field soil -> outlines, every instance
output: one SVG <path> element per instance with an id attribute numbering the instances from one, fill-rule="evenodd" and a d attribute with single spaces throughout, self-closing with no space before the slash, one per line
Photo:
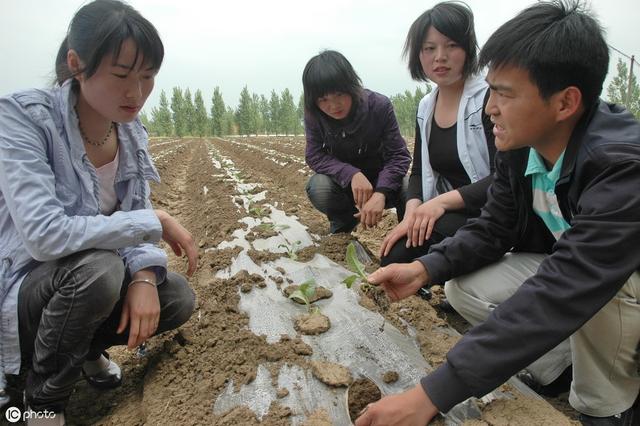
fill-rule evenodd
<path id="1" fill-rule="evenodd" d="M 375 270 L 380 241 L 396 222 L 395 214 L 388 212 L 377 229 L 358 230 L 352 235 L 329 235 L 327 219 L 312 207 L 305 194 L 304 186 L 311 172 L 304 163 L 304 139 L 300 137 L 240 137 L 225 139 L 158 139 L 151 142 L 150 151 L 162 179 L 162 183 L 152 186 L 154 206 L 172 213 L 194 236 L 200 249 L 199 267 L 189 281 L 196 294 L 196 310 L 189 322 L 179 329 L 150 339 L 144 352 L 115 348 L 110 349 L 111 356 L 123 368 L 124 382 L 119 389 L 98 392 L 82 380 L 78 382 L 67 410 L 68 425 L 133 425 L 292 425 L 292 411 L 283 403 L 273 402 L 261 420 L 247 407 L 239 406 L 226 413 L 214 414 L 214 402 L 232 380 L 236 389 L 255 380 L 259 364 L 267 367 L 273 376 L 285 365 L 294 365 L 308 371 L 313 369 L 312 349 L 298 336 L 284 336 L 277 342 L 269 343 L 265 336 L 255 335 L 249 328 L 249 316 L 238 307 L 241 291 L 260 291 L 265 277 L 242 270 L 228 278 L 216 278 L 214 274 L 229 267 L 241 249 L 236 247 L 216 249 L 220 243 L 234 241 L 234 231 L 247 229 L 248 225 L 240 220 L 251 215 L 243 202 L 237 185 L 225 170 L 231 160 L 236 170 L 235 178 L 245 183 L 259 184 L 256 189 L 246 189 L 246 193 L 266 191 L 263 203 L 273 205 L 298 219 L 316 239 L 315 244 L 297 252 L 298 261 L 306 261 L 319 253 L 342 265 L 347 244 L 356 237 L 371 253 L 374 262 L 368 269 Z M 464 332 L 465 323 L 458 316 L 441 312 L 437 306 L 443 292 L 437 287 L 430 302 L 415 296 L 391 305 L 381 314 L 398 329 L 407 332 L 407 325 L 411 326 L 422 355 L 434 368 L 442 363 L 448 350 L 460 338 L 442 331 L 451 324 Z M 549 401 L 565 412 L 560 412 L 544 401 L 520 397 L 483 403 L 483 418 L 465 423 L 480 425 L 552 425 L 575 424 L 575 413 L 567 409 L 566 398 Z M 331 425 L 331 420 L 321 406 L 314 412 L 304 413 L 307 425 Z M 288 254 L 251 250 L 250 257 L 257 263 L 271 260 Z M 186 261 L 170 253 L 170 269 L 185 273 Z M 277 230 L 254 229 L 252 238 L 264 238 Z M 379 307 L 364 295 L 360 304 L 371 310 L 380 311 Z M 287 389 L 279 389 L 278 398 L 286 398 Z"/>

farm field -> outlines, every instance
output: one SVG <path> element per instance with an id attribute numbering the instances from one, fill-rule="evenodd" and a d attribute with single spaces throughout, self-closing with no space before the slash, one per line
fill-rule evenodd
<path id="1" fill-rule="evenodd" d="M 346 387 L 330 387 L 319 382 L 312 373 L 315 361 L 327 361 L 347 367 L 355 380 L 367 375 L 385 392 L 396 392 L 414 385 L 419 377 L 443 362 L 446 352 L 459 339 L 442 313 L 435 308 L 441 291 L 436 286 L 434 299 L 428 302 L 415 296 L 385 308 L 354 288 L 349 290 L 339 281 L 346 276 L 345 254 L 348 243 L 357 238 L 369 251 L 374 261 L 366 269 L 374 270 L 379 241 L 396 222 L 395 215 L 388 211 L 379 229 L 356 232 L 352 235 L 328 235 L 328 222 L 309 202 L 303 189 L 311 172 L 304 163 L 304 139 L 300 137 L 231 137 L 224 139 L 155 139 L 149 148 L 163 182 L 152 186 L 154 205 L 176 216 L 193 234 L 200 248 L 200 264 L 190 283 L 196 294 L 196 310 L 190 321 L 178 330 L 149 340 L 143 353 L 114 348 L 109 352 L 123 367 L 124 381 L 122 388 L 105 392 L 93 390 L 81 380 L 66 412 L 71 424 L 137 425 L 178 424 L 228 425 L 348 425 Z M 563 401 L 547 401 L 523 394 L 514 383 L 507 383 L 485 400 L 469 402 L 448 420 L 440 418 L 433 424 L 506 425 L 552 425 L 577 424 Z M 331 321 L 331 328 L 325 334 L 303 335 L 294 328 L 294 317 L 308 312 L 304 305 L 295 304 L 281 293 L 291 284 L 299 284 L 311 277 L 334 294 L 316 305 Z M 186 262 L 170 254 L 170 268 L 184 273 Z M 388 384 L 381 376 L 395 372 L 399 380 Z M 549 402 L 566 412 L 557 411 Z"/>

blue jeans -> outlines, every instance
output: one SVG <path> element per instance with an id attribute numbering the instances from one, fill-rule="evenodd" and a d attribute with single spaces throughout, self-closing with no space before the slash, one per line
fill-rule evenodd
<path id="1" fill-rule="evenodd" d="M 25 395 L 28 405 L 35 410 L 62 411 L 66 405 L 76 382 L 80 377 L 82 365 L 85 360 L 97 359 L 104 350 L 114 345 L 127 344 L 128 330 L 120 334 L 116 333 L 124 300 L 130 279 L 121 258 L 112 250 L 86 250 L 57 260 L 41 263 L 26 276 L 19 290 L 18 303 L 19 330 L 22 360 L 25 368 L 31 367 L 27 373 Z M 183 276 L 169 272 L 165 282 L 157 288 L 161 307 L 160 320 L 155 335 L 178 327 L 189 319 L 194 309 L 195 297 Z"/>
<path id="2" fill-rule="evenodd" d="M 323 174 L 315 174 L 309 178 L 306 187 L 306 191 L 309 199 L 314 207 L 327 216 L 330 224 L 330 233 L 350 232 L 358 225 L 358 220 L 352 216 L 358 212 L 356 207 L 351 187 L 343 188 L 330 177 Z M 395 206 L 399 222 L 404 216 L 408 183 L 408 177 L 404 177 L 401 189 L 390 196 L 386 198 L 385 208 L 391 208 Z"/>

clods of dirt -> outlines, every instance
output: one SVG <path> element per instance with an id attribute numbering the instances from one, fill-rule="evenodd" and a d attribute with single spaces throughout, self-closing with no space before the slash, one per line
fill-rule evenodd
<path id="1" fill-rule="evenodd" d="M 303 424 L 303 426 L 334 426 L 332 421 L 328 414 L 325 410 L 320 409 L 315 411 L 308 416 L 306 420 Z"/>
<path id="2" fill-rule="evenodd" d="M 313 375 L 322 382 L 330 386 L 337 387 L 345 387 L 350 385 L 353 381 L 350 371 L 345 367 L 339 364 L 323 361 L 312 361 L 311 363 Z"/>
<path id="3" fill-rule="evenodd" d="M 314 313 L 310 314 L 306 314 L 296 317 L 294 324 L 294 328 L 301 333 L 307 335 L 316 335 L 321 334 L 329 330 L 331 326 L 330 319 L 326 316 L 320 313 Z"/>
<path id="4" fill-rule="evenodd" d="M 382 378 L 385 383 L 390 384 L 395 383 L 399 378 L 399 374 L 395 371 L 387 371 L 383 374 Z"/>
<path id="5" fill-rule="evenodd" d="M 378 401 L 382 395 L 380 390 L 374 382 L 367 378 L 364 378 L 356 380 L 349 386 L 347 400 L 349 411 L 349 415 L 353 423 L 355 421 L 362 411 L 368 404 Z"/>

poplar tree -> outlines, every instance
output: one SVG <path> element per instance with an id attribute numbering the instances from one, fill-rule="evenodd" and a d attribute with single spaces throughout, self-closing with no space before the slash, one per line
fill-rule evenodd
<path id="1" fill-rule="evenodd" d="M 269 104 L 269 131 L 274 134 L 277 135 L 281 129 L 280 124 L 280 99 L 277 93 L 272 89 Z"/>
<path id="2" fill-rule="evenodd" d="M 161 136 L 168 136 L 172 135 L 173 127 L 171 113 L 168 100 L 165 92 L 162 89 L 160 96 L 159 107 L 152 109 L 151 116 L 151 120 L 153 124 L 154 131 Z"/>
<path id="3" fill-rule="evenodd" d="M 185 130 L 187 135 L 195 135 L 195 108 L 193 103 L 191 93 L 189 88 L 187 88 L 184 93 L 183 98 L 183 103 L 185 122 Z"/>
<path id="4" fill-rule="evenodd" d="M 286 135 L 293 134 L 295 129 L 296 115 L 296 107 L 294 103 L 293 97 L 288 88 L 285 88 L 282 93 L 280 103 L 280 115 L 279 119 L 281 128 Z"/>
<path id="5" fill-rule="evenodd" d="M 631 84 L 629 84 L 629 73 L 626 63 L 619 59 L 617 65 L 617 74 L 607 88 L 608 101 L 625 106 L 636 118 L 640 119 L 640 88 L 636 79 L 635 75 L 631 75 Z M 629 92 L 629 86 L 631 89 Z"/>
<path id="6" fill-rule="evenodd" d="M 245 85 L 241 92 L 238 106 L 236 114 L 237 122 L 239 126 L 239 133 L 243 135 L 247 135 L 251 134 L 252 128 L 252 104 L 253 100 L 251 95 L 249 93 L 247 86 Z"/>
<path id="7" fill-rule="evenodd" d="M 204 103 L 201 91 L 199 88 L 195 93 L 194 98 L 194 131 L 197 136 L 202 137 L 209 134 L 208 133 L 209 128 L 208 123 L 208 117 L 206 109 Z"/>
<path id="8" fill-rule="evenodd" d="M 186 127 L 183 104 L 183 99 L 182 90 L 178 87 L 174 87 L 172 95 L 171 106 L 173 122 L 176 136 L 180 138 L 185 135 Z"/>
<path id="9" fill-rule="evenodd" d="M 222 95 L 218 86 L 216 86 L 213 93 L 212 98 L 211 114 L 212 130 L 212 134 L 215 136 L 220 136 L 224 134 L 230 134 L 227 130 L 228 128 L 224 126 L 225 115 L 227 112 L 225 104 Z"/>

